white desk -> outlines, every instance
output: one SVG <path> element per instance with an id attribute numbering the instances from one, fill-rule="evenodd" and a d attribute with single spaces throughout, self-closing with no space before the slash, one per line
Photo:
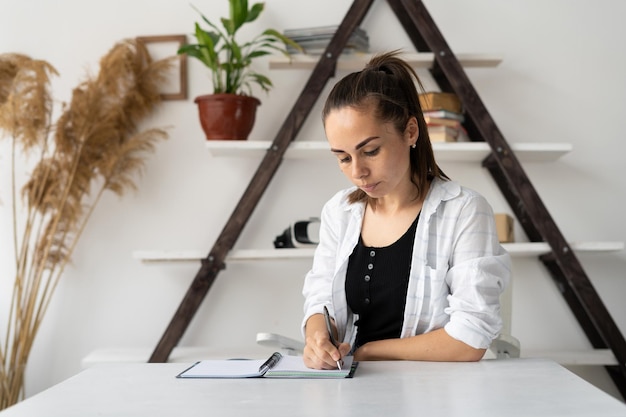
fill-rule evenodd
<path id="1" fill-rule="evenodd" d="M 84 417 L 95 416 L 178 416 L 182 417 L 205 416 L 342 416 L 375 417 L 420 416 L 463 416 L 534 417 L 551 416 L 584 417 L 626 416 L 626 405 L 591 385 L 552 361 L 528 359 L 486 360 L 475 363 L 379 362 L 362 362 L 353 379 L 331 380 L 289 380 L 267 379 L 211 380 L 181 380 L 174 377 L 189 364 L 124 364 L 95 366 L 0 413 L 0 417 L 25 416 L 31 417 L 42 416 Z"/>

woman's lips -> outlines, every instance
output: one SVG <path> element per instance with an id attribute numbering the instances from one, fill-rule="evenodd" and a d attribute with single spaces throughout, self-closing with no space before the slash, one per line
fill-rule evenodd
<path id="1" fill-rule="evenodd" d="M 359 187 L 365 192 L 368 193 L 372 192 L 375 188 L 376 188 L 377 184 L 367 184 L 365 185 Z"/>

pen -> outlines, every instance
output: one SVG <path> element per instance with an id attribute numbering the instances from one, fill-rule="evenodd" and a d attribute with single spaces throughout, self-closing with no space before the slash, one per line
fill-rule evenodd
<path id="1" fill-rule="evenodd" d="M 328 310 L 326 306 L 324 306 L 324 314 L 326 326 L 329 336 L 331 342 L 334 346 L 338 348 L 338 344 L 333 335 L 331 324 L 330 317 Z M 341 370 L 341 362 L 338 360 L 336 363 L 339 370 Z"/>
<path id="2" fill-rule="evenodd" d="M 259 373 L 264 374 L 269 370 L 272 368 L 281 360 L 282 356 L 279 352 L 274 352 L 268 360 L 263 363 L 259 368 Z"/>

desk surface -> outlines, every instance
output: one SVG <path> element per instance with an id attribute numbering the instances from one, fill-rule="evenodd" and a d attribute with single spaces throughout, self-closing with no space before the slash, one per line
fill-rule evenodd
<path id="1" fill-rule="evenodd" d="M 0 417 L 23 416 L 33 417 L 40 416 L 135 416 L 273 416 L 395 416 L 521 416 L 525 417 L 558 416 L 577 417 L 626 416 L 626 405 L 593 386 L 552 361 L 528 359 L 486 360 L 475 363 L 390 362 L 361 362 L 354 378 L 338 380 L 306 380 L 258 379 L 212 380 L 208 379 L 182 380 L 174 377 L 189 364 L 124 364 L 95 366 L 0 413 Z"/>

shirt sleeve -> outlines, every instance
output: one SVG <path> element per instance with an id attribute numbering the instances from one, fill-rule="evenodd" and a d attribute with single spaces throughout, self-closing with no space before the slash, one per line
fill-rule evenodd
<path id="1" fill-rule="evenodd" d="M 446 280 L 450 290 L 448 297 L 448 307 L 444 310 L 450 316 L 450 320 L 445 326 L 446 332 L 451 336 L 475 348 L 488 348 L 494 338 L 498 336 L 502 328 L 502 320 L 500 312 L 500 296 L 510 281 L 510 257 L 498 241 L 497 233 L 492 208 L 482 196 L 475 195 L 466 202 L 459 214 L 455 228 L 454 245 Z"/>
<path id="2" fill-rule="evenodd" d="M 306 275 L 305 278 L 302 292 L 305 299 L 304 304 L 304 316 L 301 327 L 302 335 L 304 336 L 306 323 L 309 317 L 317 313 L 322 313 L 325 305 L 330 307 L 332 298 L 332 283 L 339 241 L 338 231 L 336 225 L 338 222 L 336 218 L 336 198 L 326 203 L 323 207 L 320 219 L 319 242 L 315 251 L 312 267 Z"/>

